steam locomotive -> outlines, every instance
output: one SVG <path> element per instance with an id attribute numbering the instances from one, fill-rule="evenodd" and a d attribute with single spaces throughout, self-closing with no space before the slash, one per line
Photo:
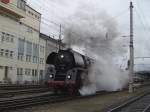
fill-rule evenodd
<path id="1" fill-rule="evenodd" d="M 80 92 L 78 91 L 84 84 L 88 78 L 88 70 L 91 65 L 92 65 L 93 61 L 94 60 L 90 58 L 77 52 L 72 50 L 73 49 L 68 49 L 66 50 L 59 50 L 58 52 L 54 52 L 50 53 L 48 57 L 47 58 L 46 63 L 50 66 L 47 68 L 46 79 L 46 83 L 50 89 L 57 93 L 58 91 L 70 93 L 68 94 L 76 94 Z"/>

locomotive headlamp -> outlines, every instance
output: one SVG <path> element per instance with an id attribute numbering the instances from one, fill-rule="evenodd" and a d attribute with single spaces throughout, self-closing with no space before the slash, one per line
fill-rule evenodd
<path id="1" fill-rule="evenodd" d="M 71 79 L 71 76 L 69 75 L 66 77 L 69 79 Z"/>
<path id="2" fill-rule="evenodd" d="M 53 78 L 53 75 L 49 75 L 50 78 Z"/>
<path id="3" fill-rule="evenodd" d="M 64 58 L 64 55 L 60 55 L 61 58 Z"/>

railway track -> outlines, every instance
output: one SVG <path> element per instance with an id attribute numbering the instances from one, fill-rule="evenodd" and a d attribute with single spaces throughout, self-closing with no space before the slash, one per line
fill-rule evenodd
<path id="1" fill-rule="evenodd" d="M 50 90 L 47 88 L 34 88 L 32 89 L 17 90 L 9 90 L 1 91 L 0 94 L 0 98 L 11 97 L 18 95 L 28 94 L 35 93 L 47 92 Z"/>
<path id="2" fill-rule="evenodd" d="M 8 84 L 0 84 L 0 98 L 13 97 L 13 96 L 22 95 L 34 93 L 40 93 L 49 91 L 49 89 L 44 85 L 24 85 L 10 84 L 12 85 Z"/>
<path id="3" fill-rule="evenodd" d="M 29 89 L 42 88 L 47 88 L 43 85 L 23 85 L 11 84 L 12 85 L 4 84 L 0 84 L 0 90 L 15 90 L 19 89 L 17 90 L 25 89 Z"/>
<path id="4" fill-rule="evenodd" d="M 55 102 L 60 101 L 66 99 L 64 98 L 66 97 L 61 95 L 57 96 L 53 94 L 48 92 L 49 93 L 38 94 L 40 95 L 34 95 L 34 96 L 32 95 L 27 97 L 15 98 L 11 99 L 3 100 L 0 101 L 0 112 L 1 112 L 12 109 L 16 109 L 26 107 L 28 106 L 41 104 L 51 102 Z"/>
<path id="5" fill-rule="evenodd" d="M 150 112 L 150 92 L 145 92 L 147 93 L 144 93 L 141 95 L 131 99 L 124 103 L 118 106 L 113 108 L 114 109 L 112 109 L 107 112 Z"/>
<path id="6" fill-rule="evenodd" d="M 30 106 L 43 104 L 50 103 L 61 102 L 71 100 L 84 99 L 94 97 L 98 95 L 109 94 L 113 93 L 112 92 L 110 93 L 102 91 L 103 92 L 98 92 L 97 94 L 88 96 L 70 96 L 63 94 L 61 94 L 57 95 L 49 92 L 37 95 L 25 96 L 27 97 L 23 96 L 25 97 L 14 98 L 5 100 L 0 100 L 0 112 L 7 111 L 5 110 L 10 110 L 11 108 L 11 110 L 15 109 L 24 108 Z"/>
<path id="7" fill-rule="evenodd" d="M 19 97 L 11 98 L 11 97 L 4 100 L 1 100 L 0 98 L 0 112 L 4 112 L 8 110 L 13 110 L 21 108 L 24 108 L 35 105 L 39 105 L 48 103 L 61 102 L 69 100 L 81 99 L 88 98 L 99 95 L 110 94 L 114 93 L 115 92 L 110 92 L 100 91 L 102 92 L 98 92 L 96 95 L 86 96 L 78 96 L 72 97 L 65 95 L 56 95 L 50 92 L 44 92 L 43 94 L 39 92 L 37 95 L 31 95 Z M 122 104 L 121 105 L 114 108 L 107 112 L 150 112 L 150 92 L 146 92 L 148 93 L 143 93 L 143 94 L 137 97 L 132 99 L 129 101 Z M 15 92 L 11 91 L 10 90 L 10 94 L 13 93 L 11 94 L 19 94 L 27 92 L 28 94 L 29 90 L 28 92 L 25 88 L 25 90 L 13 91 Z M 38 88 L 37 91 L 38 92 Z M 143 103 L 144 101 L 144 105 Z"/>

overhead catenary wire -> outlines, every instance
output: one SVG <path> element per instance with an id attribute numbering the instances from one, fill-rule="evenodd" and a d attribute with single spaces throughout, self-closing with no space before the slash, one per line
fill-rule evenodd
<path id="1" fill-rule="evenodd" d="M 117 14 L 116 15 L 116 16 L 110 18 L 110 19 L 109 19 L 105 21 L 110 21 L 112 19 L 115 19 L 119 17 L 124 14 L 125 11 L 125 13 L 129 11 L 128 10 L 127 8 L 126 10 L 122 11 Z M 53 24 L 56 24 L 59 28 L 60 24 L 61 23 L 57 23 L 48 19 L 44 17 L 42 17 L 44 20 L 48 21 Z M 41 9 L 47 11 L 47 8 L 49 8 L 49 5 L 48 7 L 42 6 L 44 7 L 46 7 Z M 34 2 L 31 4 L 29 5 L 35 4 L 38 2 Z M 53 5 L 54 7 L 54 4 L 57 5 L 56 3 L 53 3 Z M 63 28 L 65 27 L 63 26 L 62 26 Z M 50 5 L 52 5 L 51 3 Z M 62 18 L 61 17 L 61 19 L 62 19 Z"/>
<path id="2" fill-rule="evenodd" d="M 58 28 L 60 25 L 60 23 L 55 22 L 48 19 L 48 18 L 43 17 L 41 18 L 45 21 L 43 22 L 42 20 L 42 23 L 45 24 L 44 22 L 46 22 L 56 25 Z M 128 11 L 126 10 L 123 11 L 119 13 L 115 16 L 111 18 L 111 19 L 115 19 L 121 16 Z M 139 17 L 140 21 L 144 27 L 145 32 L 146 30 L 146 28 L 144 22 L 143 23 L 141 15 L 137 12 L 139 11 L 135 10 L 137 14 Z M 18 6 L 12 3 L 9 3 L 12 5 L 16 7 Z M 30 16 L 32 19 L 36 19 L 34 17 Z M 66 27 L 62 26 L 62 30 L 63 29 Z M 46 10 L 46 8 L 43 8 L 43 10 Z M 109 19 L 105 21 L 109 21 L 111 20 Z M 38 4 L 36 1 L 36 6 Z M 48 23 L 47 25 L 49 26 Z M 35 2 L 34 1 L 34 3 L 35 3 Z M 39 4 L 39 6 L 40 6 L 40 5 Z"/>
<path id="3" fill-rule="evenodd" d="M 59 23 L 49 20 L 49 19 L 42 16 L 41 18 L 42 19 L 41 22 L 42 24 L 45 24 L 47 27 L 50 27 L 51 26 L 52 28 L 56 29 L 56 31 L 59 31 L 59 26 L 60 26 L 60 23 Z M 110 18 L 112 18 L 105 21 L 110 21 L 111 19 L 115 19 L 119 17 L 128 11 L 127 10 L 125 10 L 121 12 L 115 16 Z M 12 3 L 9 3 L 15 7 L 17 7 L 18 6 Z M 65 28 L 64 26 L 62 26 L 62 30 L 64 30 Z M 55 26 L 49 24 L 53 24 L 56 25 L 56 28 L 54 28 Z M 30 16 L 32 19 L 37 19 L 31 16 Z M 42 8 L 42 10 L 45 10 L 46 8 Z M 40 6 L 37 2 L 36 4 L 38 4 L 38 6 Z M 75 32 L 72 32 L 72 33 L 75 33 Z M 31 5 L 30 3 L 29 5 Z M 35 3 L 35 2 L 34 2 Z M 58 28 L 58 29 L 57 29 Z"/>
<path id="4" fill-rule="evenodd" d="M 140 4 L 142 4 L 138 1 L 140 0 L 136 0 L 137 2 L 136 1 L 137 5 L 137 10 L 138 8 L 140 12 L 144 20 L 145 20 L 144 23 L 146 25 L 149 27 L 150 27 L 150 25 L 147 20 L 143 11 Z"/>
<path id="5" fill-rule="evenodd" d="M 42 18 L 41 24 L 43 24 L 49 28 L 54 29 L 57 31 L 58 31 L 59 34 L 59 29 L 60 23 L 56 22 L 53 21 L 47 18 L 43 17 Z M 111 19 L 115 19 L 121 16 L 127 12 L 127 10 L 123 11 L 122 11 L 118 14 L 110 19 L 109 19 L 105 21 L 110 21 Z M 145 27 L 143 27 L 145 32 L 147 32 L 146 29 L 147 31 L 145 24 L 140 16 L 142 15 L 138 14 L 138 11 L 136 11 L 136 12 L 139 17 L 141 24 Z M 47 11 L 47 9 L 45 8 L 43 8 L 40 10 Z M 73 33 L 77 35 L 79 35 L 75 32 L 71 31 L 71 33 Z M 66 27 L 64 26 L 62 26 L 63 31 Z M 55 34 L 54 34 L 51 32 L 52 35 L 59 36 Z M 35 18 L 31 16 L 34 20 Z M 144 34 L 145 36 L 145 33 Z"/>
<path id="6" fill-rule="evenodd" d="M 114 16 L 109 19 L 105 20 L 105 22 L 108 22 L 112 20 L 113 19 L 115 19 L 119 17 L 128 12 L 128 9 L 125 10 L 121 12 L 115 16 Z M 47 19 L 48 18 L 42 18 L 47 21 L 45 22 L 51 23 L 55 25 L 57 26 L 55 27 L 59 27 L 60 25 L 61 24 L 57 24 L 57 23 Z M 75 32 L 71 31 L 70 33 L 75 33 L 73 34 L 80 35 Z M 64 26 L 62 26 L 62 29 L 65 30 L 67 28 Z"/>
<path id="7" fill-rule="evenodd" d="M 145 38 L 144 39 L 148 40 L 146 42 L 148 46 L 149 44 L 149 39 L 150 35 L 147 30 L 145 25 L 141 17 L 141 16 L 135 8 L 135 11 L 138 16 L 138 18 L 143 28 L 141 30 L 145 31 L 144 32 L 143 35 Z M 146 47 L 146 46 L 145 45 L 145 47 Z"/>
<path id="8" fill-rule="evenodd" d="M 147 32 L 148 29 L 147 27 L 149 27 L 149 23 L 147 21 L 146 17 L 145 17 L 145 15 L 144 15 L 143 11 L 140 6 L 139 0 L 136 0 L 136 3 L 137 5 L 135 5 L 135 11 L 138 17 L 139 17 L 139 19 L 142 25 L 143 25 L 143 27 L 146 34 L 148 34 L 148 32 Z M 146 27 L 146 26 L 148 26 Z M 139 12 L 140 11 L 140 12 Z"/>
<path id="9" fill-rule="evenodd" d="M 135 7 L 135 11 L 139 18 L 140 22 L 143 26 L 145 33 L 147 33 L 147 32 L 146 29 L 147 31 L 144 21 L 142 19 L 141 15 L 140 14 Z"/>

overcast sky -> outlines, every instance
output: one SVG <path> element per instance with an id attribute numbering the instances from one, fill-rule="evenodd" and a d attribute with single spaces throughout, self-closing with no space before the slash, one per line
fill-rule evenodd
<path id="1" fill-rule="evenodd" d="M 30 5 L 41 13 L 42 13 L 42 19 L 41 32 L 42 32 L 48 35 L 52 35 L 57 36 L 59 31 L 59 24 L 63 24 L 63 23 L 65 19 L 69 19 L 69 16 L 73 15 L 78 9 L 81 4 L 85 4 L 82 6 L 86 6 L 90 5 L 96 8 L 97 8 L 97 10 L 105 12 L 111 16 L 111 17 L 117 21 L 118 27 L 120 34 L 120 36 L 128 36 L 129 34 L 129 4 L 130 0 L 28 0 L 28 4 Z M 133 0 L 134 10 L 134 40 L 135 52 L 135 56 L 150 56 L 150 46 L 149 42 L 150 34 L 149 32 L 150 28 L 150 12 L 149 14 L 150 8 L 150 0 Z M 144 59 L 140 60 L 139 59 L 135 61 L 139 63 L 144 61 L 142 60 Z M 150 59 L 146 59 L 146 63 L 150 63 Z"/>

